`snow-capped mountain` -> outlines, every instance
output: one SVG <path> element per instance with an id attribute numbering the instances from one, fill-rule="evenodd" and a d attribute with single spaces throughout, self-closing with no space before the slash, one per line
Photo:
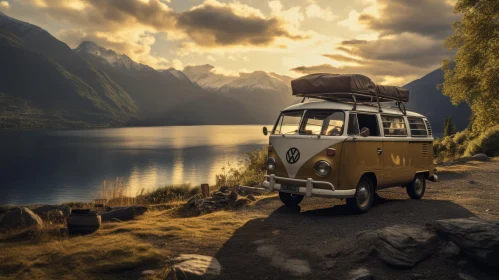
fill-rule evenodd
<path id="1" fill-rule="evenodd" d="M 242 90 L 259 90 L 264 91 L 286 93 L 290 94 L 290 83 L 276 76 L 267 73 L 263 71 L 256 71 L 252 73 L 241 73 L 239 78 L 221 87 L 219 91 L 223 93 L 233 90 L 237 89 Z"/>
<path id="2" fill-rule="evenodd" d="M 146 65 L 138 63 L 134 61 L 128 56 L 123 54 L 119 54 L 114 51 L 110 49 L 106 49 L 92 42 L 88 41 L 83 41 L 74 51 L 79 54 L 85 53 L 93 55 L 100 58 L 111 66 L 128 70 L 129 71 L 146 72 L 150 72 L 154 71 L 154 69 Z"/>
<path id="3" fill-rule="evenodd" d="M 172 67 L 173 68 L 159 70 L 157 71 L 164 73 L 169 73 L 176 77 L 177 78 L 182 81 L 188 82 L 192 82 L 183 72 Z"/>
<path id="4" fill-rule="evenodd" d="M 187 66 L 183 69 L 183 73 L 192 81 L 196 83 L 201 87 L 207 90 L 212 91 L 216 91 L 227 84 L 239 78 L 235 76 L 228 76 L 220 74 L 214 72 L 215 67 L 211 65 L 207 64 L 205 65 Z"/>

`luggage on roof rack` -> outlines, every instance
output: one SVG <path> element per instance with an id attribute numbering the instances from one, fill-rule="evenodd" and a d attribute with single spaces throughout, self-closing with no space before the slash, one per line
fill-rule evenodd
<path id="1" fill-rule="evenodd" d="M 409 98 L 409 90 L 400 87 L 375 85 L 371 79 L 365 76 L 357 74 L 311 74 L 291 81 L 292 94 L 296 96 L 323 99 L 328 100 L 358 102 L 384 102 L 389 101 L 408 102 Z"/>

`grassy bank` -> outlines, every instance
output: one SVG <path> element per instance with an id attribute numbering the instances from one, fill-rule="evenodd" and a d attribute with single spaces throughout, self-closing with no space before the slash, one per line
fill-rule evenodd
<path id="1" fill-rule="evenodd" d="M 434 149 L 435 161 L 438 163 L 455 160 L 464 157 L 469 157 L 479 153 L 484 153 L 491 157 L 495 156 L 499 156 L 499 126 L 494 126 L 487 129 L 484 133 L 478 134 L 466 129 L 466 130 L 457 133 L 452 136 L 448 136 L 443 138 L 437 138 L 434 142 Z"/>

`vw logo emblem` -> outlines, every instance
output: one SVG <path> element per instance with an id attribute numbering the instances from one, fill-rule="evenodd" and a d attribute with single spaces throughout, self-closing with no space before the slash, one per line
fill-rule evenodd
<path id="1" fill-rule="evenodd" d="M 300 156 L 300 153 L 298 149 L 293 147 L 288 150 L 286 154 L 286 159 L 290 164 L 294 164 L 295 163 L 299 160 Z"/>

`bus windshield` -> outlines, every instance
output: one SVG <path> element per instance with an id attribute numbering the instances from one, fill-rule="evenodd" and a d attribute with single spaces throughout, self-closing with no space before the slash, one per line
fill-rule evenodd
<path id="1" fill-rule="evenodd" d="M 327 110 L 306 110 L 305 115 L 303 110 L 297 111 L 283 112 L 280 116 L 273 130 L 273 134 L 300 135 L 316 135 L 335 136 L 339 136 L 343 134 L 345 114 L 341 111 Z"/>

